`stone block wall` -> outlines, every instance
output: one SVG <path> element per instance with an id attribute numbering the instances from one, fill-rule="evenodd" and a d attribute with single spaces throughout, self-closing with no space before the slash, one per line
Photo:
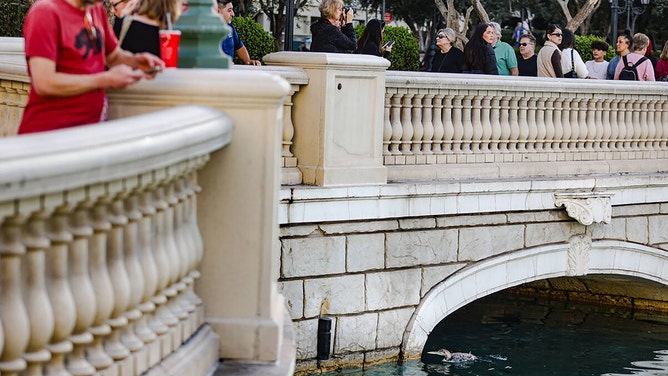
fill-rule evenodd
<path id="1" fill-rule="evenodd" d="M 281 229 L 280 272 L 279 287 L 286 299 L 296 332 L 298 372 L 312 371 L 318 368 L 334 368 L 339 366 L 368 364 L 399 358 L 404 334 L 417 307 L 432 288 L 462 268 L 475 268 L 476 263 L 492 257 L 542 245 L 567 244 L 573 235 L 586 235 L 594 241 L 603 239 L 637 243 L 657 248 L 668 249 L 668 204 L 657 203 L 613 207 L 613 220 L 608 224 L 600 223 L 584 226 L 570 218 L 564 210 L 550 210 L 498 213 L 451 215 L 313 224 L 283 225 Z M 316 362 L 317 326 L 320 316 L 333 317 L 331 358 L 325 361 Z M 531 271 L 520 271 L 530 276 Z"/>

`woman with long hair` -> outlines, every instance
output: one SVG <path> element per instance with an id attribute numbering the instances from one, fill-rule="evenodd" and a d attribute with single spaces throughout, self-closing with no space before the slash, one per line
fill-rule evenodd
<path id="1" fill-rule="evenodd" d="M 557 25 L 549 24 L 546 30 L 544 38 L 544 45 L 540 50 L 538 55 L 537 68 L 538 77 L 552 77 L 563 78 L 562 61 L 562 54 L 558 47 L 562 40 L 563 36 L 561 28 Z"/>
<path id="2" fill-rule="evenodd" d="M 565 72 L 563 77 L 570 78 L 588 78 L 589 72 L 583 60 L 577 50 L 574 49 L 575 39 L 574 33 L 568 29 L 563 29 L 562 33 L 563 33 L 561 44 L 558 46 L 562 54 L 562 72 Z"/>
<path id="3" fill-rule="evenodd" d="M 431 72 L 458 73 L 462 73 L 463 52 L 453 45 L 456 41 L 456 34 L 454 30 L 450 28 L 446 28 L 438 30 L 436 37 L 436 47 L 439 47 L 435 52 L 431 68 Z"/>
<path id="4" fill-rule="evenodd" d="M 367 24 L 358 42 L 358 46 L 355 53 L 373 55 L 385 58 L 389 60 L 392 46 L 387 44 L 381 46 L 384 32 L 385 23 L 377 19 L 371 19 Z"/>
<path id="5" fill-rule="evenodd" d="M 495 54 L 492 45 L 495 41 L 494 29 L 490 24 L 482 23 L 477 26 L 468 42 L 465 46 L 464 51 L 463 64 L 462 68 L 464 73 L 470 73 L 498 75 L 498 71 Z"/>
<path id="6" fill-rule="evenodd" d="M 348 8 L 345 13 L 343 0 L 323 0 L 319 8 L 321 13 L 321 17 L 311 25 L 312 40 L 311 51 L 316 52 L 322 52 L 345 53 L 355 50 L 357 47 L 356 35 L 352 24 L 354 12 L 352 8 Z"/>
<path id="7" fill-rule="evenodd" d="M 668 41 L 665 43 L 656 66 L 656 81 L 668 81 Z"/>
<path id="8" fill-rule="evenodd" d="M 124 10 L 125 16 L 121 18 L 116 19 L 114 25 L 114 31 L 118 38 L 122 48 L 134 53 L 143 52 L 148 52 L 156 56 L 160 56 L 160 29 L 167 29 L 169 23 L 175 22 L 181 14 L 181 0 L 142 0 L 137 2 L 133 1 L 129 1 L 127 6 Z"/>

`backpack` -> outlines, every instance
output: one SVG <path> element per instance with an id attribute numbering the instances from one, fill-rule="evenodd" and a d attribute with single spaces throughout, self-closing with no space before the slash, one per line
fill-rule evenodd
<path id="1" fill-rule="evenodd" d="M 637 67 L 639 65 L 648 59 L 644 56 L 639 59 L 635 64 L 629 64 L 627 60 L 627 56 L 622 56 L 623 64 L 624 64 L 622 69 L 619 75 L 619 80 L 630 80 L 637 81 L 639 80 L 638 76 Z"/>

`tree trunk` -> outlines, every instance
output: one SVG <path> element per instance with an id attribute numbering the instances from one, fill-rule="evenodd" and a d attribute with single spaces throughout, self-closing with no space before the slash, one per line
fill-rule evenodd
<path id="1" fill-rule="evenodd" d="M 567 21 L 567 25 L 572 19 L 572 16 L 568 7 L 569 0 L 557 0 L 557 2 L 561 9 Z M 571 30 L 575 30 L 570 28 L 569 28 Z"/>
<path id="2" fill-rule="evenodd" d="M 570 30 L 574 31 L 592 14 L 598 9 L 601 4 L 601 0 L 587 0 L 583 7 L 581 8 L 575 16 L 568 20 L 568 22 L 565 27 Z"/>
<path id="3" fill-rule="evenodd" d="M 471 3 L 473 7 L 478 15 L 482 23 L 489 23 L 490 19 L 484 7 L 480 1 L 481 0 L 472 0 Z"/>

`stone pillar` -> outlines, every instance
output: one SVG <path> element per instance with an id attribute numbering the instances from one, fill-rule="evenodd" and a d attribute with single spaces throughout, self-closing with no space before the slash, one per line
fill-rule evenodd
<path id="1" fill-rule="evenodd" d="M 293 119 L 295 131 L 293 151 L 298 160 L 298 166 L 303 175 L 303 183 L 321 186 L 355 184 L 383 184 L 387 182 L 387 171 L 382 159 L 383 121 L 385 90 L 385 71 L 391 62 L 382 58 L 367 55 L 300 52 L 279 52 L 266 55 L 262 60 L 269 65 L 293 66 L 303 68 L 309 76 L 309 82 L 293 98 Z"/>

